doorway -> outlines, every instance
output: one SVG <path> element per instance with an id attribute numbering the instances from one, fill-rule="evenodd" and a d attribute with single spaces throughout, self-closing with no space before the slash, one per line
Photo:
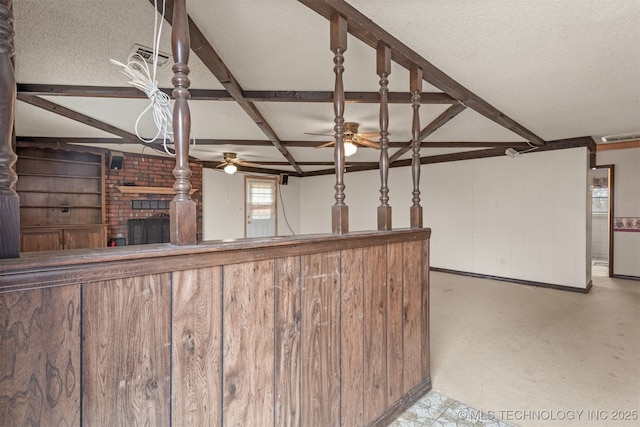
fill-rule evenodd
<path id="1" fill-rule="evenodd" d="M 269 237 L 276 236 L 277 224 L 277 184 L 275 178 L 269 178 L 245 176 L 245 237 Z"/>
<path id="2" fill-rule="evenodd" d="M 591 235 L 592 259 L 592 274 L 598 276 L 611 276 L 613 269 L 613 244 L 612 221 L 613 215 L 612 211 L 613 205 L 613 177 L 614 165 L 596 166 L 591 171 L 592 207 Z"/>

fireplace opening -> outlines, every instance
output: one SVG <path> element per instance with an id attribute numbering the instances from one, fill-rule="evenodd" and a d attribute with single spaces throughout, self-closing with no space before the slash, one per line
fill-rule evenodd
<path id="1" fill-rule="evenodd" d="M 168 214 L 160 213 L 144 219 L 128 219 L 128 229 L 129 245 L 149 244 L 158 243 L 170 243 L 170 219 Z"/>

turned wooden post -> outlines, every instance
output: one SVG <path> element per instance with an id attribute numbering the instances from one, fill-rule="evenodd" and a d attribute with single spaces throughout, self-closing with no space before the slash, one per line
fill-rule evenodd
<path id="1" fill-rule="evenodd" d="M 170 204 L 170 242 L 175 245 L 187 245 L 196 243 L 196 209 L 195 202 L 190 198 L 191 182 L 190 184 L 191 170 L 188 163 L 189 153 L 189 143 L 191 120 L 188 102 L 190 94 L 188 89 L 190 85 L 188 63 L 190 48 L 190 38 L 187 13 L 185 0 L 175 0 L 174 4 L 172 24 L 172 47 L 174 62 L 173 69 L 174 75 L 172 82 L 174 86 L 173 95 L 175 100 L 173 114 L 173 132 L 176 157 L 176 165 L 173 170 L 173 174 L 176 180 L 173 186 L 176 195 Z"/>
<path id="2" fill-rule="evenodd" d="M 410 210 L 410 224 L 411 228 L 421 228 L 423 225 L 423 213 L 420 204 L 420 192 L 419 188 L 420 174 L 420 149 L 421 145 L 420 136 L 420 121 L 419 112 L 421 97 L 423 76 L 422 69 L 415 65 L 410 69 L 410 90 L 412 94 L 411 98 L 413 111 L 412 134 L 412 160 L 413 196 L 413 204 Z"/>
<path id="3" fill-rule="evenodd" d="M 388 77 L 391 71 L 391 52 L 390 47 L 381 42 L 377 47 L 377 73 L 380 78 L 379 82 L 380 86 L 380 112 L 379 116 L 380 132 L 380 156 L 379 165 L 381 182 L 380 193 L 380 200 L 381 204 L 377 210 L 378 230 L 383 231 L 392 229 L 392 211 L 391 207 L 388 203 L 389 199 L 388 192 L 389 192 L 388 183 L 389 164 L 388 145 L 389 141 L 388 134 L 389 115 L 388 106 Z"/>
<path id="4" fill-rule="evenodd" d="M 335 116 L 334 120 L 335 124 L 334 128 L 335 134 L 334 158 L 336 177 L 335 192 L 335 198 L 336 202 L 332 208 L 332 234 L 345 234 L 349 232 L 348 211 L 348 206 L 344 203 L 345 195 L 344 191 L 345 187 L 344 182 L 345 159 L 344 146 L 344 116 L 345 96 L 342 77 L 344 69 L 343 65 L 344 59 L 343 53 L 347 50 L 347 23 L 346 18 L 336 13 L 331 19 L 330 40 L 330 47 L 334 54 L 334 63 L 335 83 L 333 104 Z"/>
<path id="5" fill-rule="evenodd" d="M 12 60 L 14 52 L 14 38 L 12 4 L 12 0 L 0 0 L 0 217 L 2 223 L 0 227 L 0 259 L 7 258 L 17 258 L 20 254 L 20 231 L 19 198 L 14 188 L 17 178 L 13 168 L 17 158 L 12 148 L 16 93 L 16 84 L 14 68 Z"/>

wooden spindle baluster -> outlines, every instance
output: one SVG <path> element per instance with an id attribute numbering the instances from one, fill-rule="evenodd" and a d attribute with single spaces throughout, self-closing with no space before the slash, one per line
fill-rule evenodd
<path id="1" fill-rule="evenodd" d="M 423 76 L 422 69 L 415 65 L 410 69 L 410 90 L 412 94 L 413 121 L 412 126 L 412 154 L 413 204 L 410 210 L 410 224 L 411 228 L 421 228 L 423 225 L 423 217 L 422 208 L 420 205 L 420 192 L 419 188 L 420 174 L 420 148 L 421 144 L 420 137 L 420 122 L 419 111 L 421 99 L 422 85 Z"/>
<path id="2" fill-rule="evenodd" d="M 12 0 L 0 0 L 0 218 L 2 218 L 2 225 L 0 229 L 0 258 L 18 258 L 20 253 L 20 232 L 19 197 L 15 191 L 14 187 L 18 177 L 12 168 L 17 159 L 12 147 L 15 111 L 16 85 L 14 66 L 12 60 L 14 52 L 14 38 L 12 4 Z"/>
<path id="3" fill-rule="evenodd" d="M 388 106 L 388 77 L 391 71 L 391 48 L 383 43 L 379 43 L 377 49 L 377 73 L 380 78 L 379 82 L 380 86 L 380 112 L 379 116 L 380 132 L 380 156 L 379 165 L 381 182 L 380 195 L 381 204 L 378 208 L 377 212 L 378 216 L 378 230 L 392 230 L 392 209 L 388 202 L 389 200 L 388 191 L 389 193 L 388 182 L 389 164 L 388 145 L 389 141 L 388 134 L 389 115 Z"/>
<path id="4" fill-rule="evenodd" d="M 173 132 L 176 157 L 176 165 L 172 172 L 176 180 L 172 188 L 177 192 L 170 205 L 170 239 L 172 244 L 177 245 L 196 244 L 196 211 L 195 202 L 190 198 L 191 182 L 190 184 L 191 171 L 188 161 L 191 120 L 188 102 L 190 94 L 188 89 L 190 85 L 188 63 L 190 48 L 190 38 L 187 12 L 185 0 L 175 0 L 174 4 L 172 24 L 172 47 L 174 62 L 173 69 L 174 75 L 172 82 L 174 86 L 173 95 L 175 100 L 173 114 Z"/>
<path id="5" fill-rule="evenodd" d="M 343 54 L 347 48 L 347 23 L 346 18 L 336 13 L 331 19 L 330 40 L 330 47 L 334 54 L 334 63 L 335 83 L 333 104 L 334 103 L 335 124 L 334 128 L 335 134 L 334 160 L 336 173 L 335 196 L 336 203 L 332 206 L 332 234 L 344 234 L 348 233 L 349 226 L 348 219 L 348 206 L 344 203 L 345 195 L 344 191 L 345 187 L 344 182 L 345 159 L 344 146 L 344 116 L 345 96 L 343 84 L 344 58 Z"/>

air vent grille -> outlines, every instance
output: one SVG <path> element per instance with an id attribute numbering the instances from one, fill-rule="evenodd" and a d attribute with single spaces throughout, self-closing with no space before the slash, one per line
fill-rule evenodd
<path id="1" fill-rule="evenodd" d="M 640 140 L 640 132 L 636 132 L 636 133 L 625 134 L 606 136 L 601 138 L 602 143 L 626 142 L 624 141 Z"/>
<path id="2" fill-rule="evenodd" d="M 136 54 L 149 64 L 153 64 L 153 49 L 139 44 L 134 44 L 130 54 Z M 157 66 L 159 67 L 167 63 L 171 55 L 160 51 L 158 54 L 158 59 Z"/>

